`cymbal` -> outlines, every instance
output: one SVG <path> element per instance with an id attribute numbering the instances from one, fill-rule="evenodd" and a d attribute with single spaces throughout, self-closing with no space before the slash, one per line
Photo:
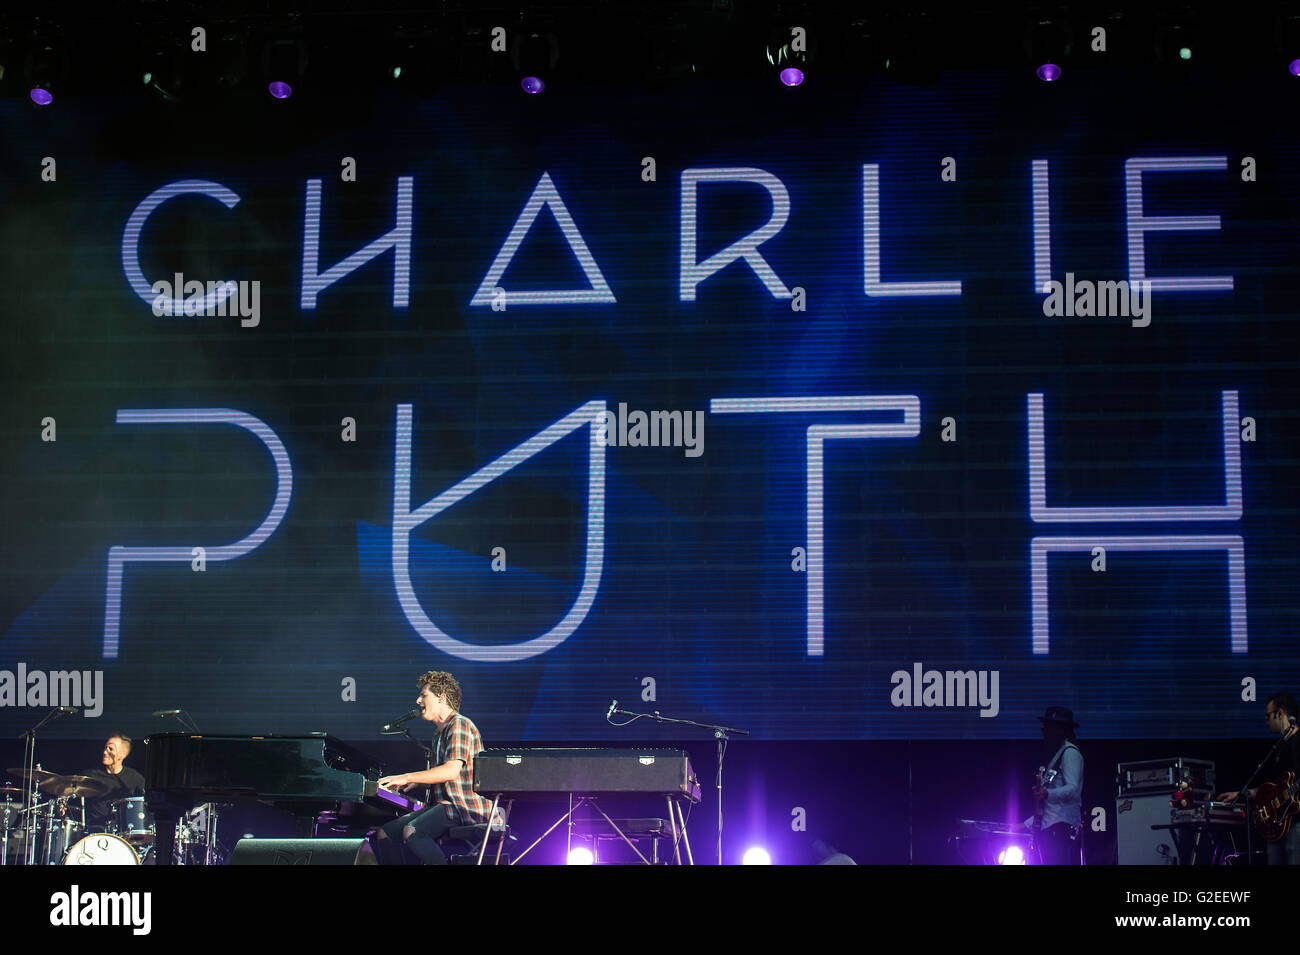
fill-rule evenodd
<path id="1" fill-rule="evenodd" d="M 20 777 L 37 779 L 42 781 L 56 776 L 57 774 L 41 769 L 37 769 L 29 770 L 25 768 L 9 768 L 5 771 L 12 775 Z"/>
<path id="2" fill-rule="evenodd" d="M 53 776 L 42 781 L 39 785 L 40 791 L 53 796 L 97 796 L 102 795 L 108 791 L 107 785 L 100 781 L 91 777 L 75 775 Z"/>
<path id="3" fill-rule="evenodd" d="M 24 791 L 16 787 L 8 786 L 0 786 L 0 801 L 15 797 L 21 797 Z"/>

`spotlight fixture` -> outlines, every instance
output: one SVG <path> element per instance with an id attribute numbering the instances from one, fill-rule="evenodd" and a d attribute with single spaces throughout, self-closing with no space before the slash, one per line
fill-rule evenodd
<path id="1" fill-rule="evenodd" d="M 803 25 L 791 24 L 777 27 L 770 33 L 765 49 L 767 63 L 782 84 L 788 87 L 799 87 L 805 80 L 807 67 L 815 57 L 815 40 L 811 31 Z"/>
<path id="2" fill-rule="evenodd" d="M 456 73 L 457 51 L 453 36 L 449 36 L 435 21 L 419 18 L 395 24 L 391 37 L 382 39 L 372 62 L 382 82 L 389 88 L 419 95 L 432 95 L 441 81 Z"/>
<path id="3" fill-rule="evenodd" d="M 49 42 L 37 40 L 24 60 L 23 82 L 31 102 L 37 106 L 42 107 L 52 104 L 62 80 L 66 74 L 66 55 L 57 47 Z"/>
<path id="4" fill-rule="evenodd" d="M 1291 76 L 1300 77 L 1300 16 L 1283 16 L 1278 19 L 1276 30 L 1276 43 L 1281 55 L 1281 62 L 1285 64 L 1287 71 Z"/>
<path id="5" fill-rule="evenodd" d="M 1178 68 L 1185 68 L 1195 60 L 1199 60 L 1200 46 L 1198 32 L 1191 23 L 1170 21 L 1157 28 L 1155 40 L 1155 50 L 1157 57 L 1163 64 Z"/>
<path id="6" fill-rule="evenodd" d="M 742 858 L 742 865 L 772 865 L 771 856 L 767 850 L 759 846 L 755 846 L 746 850 Z"/>
<path id="7" fill-rule="evenodd" d="M 1062 76 L 1062 67 L 1071 53 L 1073 42 L 1072 34 L 1068 24 L 1058 20 L 1034 19 L 1026 28 L 1024 38 L 1024 48 L 1038 79 L 1044 82 L 1054 82 Z"/>
<path id="8" fill-rule="evenodd" d="M 306 45 L 299 39 L 272 39 L 265 42 L 262 54 L 262 63 L 263 75 L 267 83 L 267 91 L 272 98 L 281 101 L 289 99 L 293 94 L 296 86 L 300 86 L 308 65 Z"/>
<path id="9" fill-rule="evenodd" d="M 554 33 L 528 30 L 521 30 L 512 37 L 509 54 L 511 63 L 519 79 L 520 88 L 527 94 L 534 95 L 544 91 L 558 64 L 559 58 L 559 41 Z"/>
<path id="10" fill-rule="evenodd" d="M 186 63 L 183 51 L 174 47 L 158 47 L 145 55 L 138 74 L 140 82 L 149 90 L 166 102 L 173 103 L 182 101 L 188 91 L 189 83 L 186 74 Z"/>
<path id="11" fill-rule="evenodd" d="M 948 33 L 922 11 L 886 23 L 881 35 L 884 72 L 896 81 L 910 86 L 929 87 L 938 80 L 943 65 L 948 62 Z"/>

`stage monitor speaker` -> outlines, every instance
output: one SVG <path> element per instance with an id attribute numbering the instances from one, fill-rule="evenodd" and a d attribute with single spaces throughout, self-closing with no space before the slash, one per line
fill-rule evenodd
<path id="1" fill-rule="evenodd" d="M 1151 825 L 1169 825 L 1171 816 L 1170 797 L 1168 791 L 1157 795 L 1121 797 L 1118 801 L 1115 819 L 1118 856 L 1118 865 L 1171 865 L 1179 863 L 1172 830 L 1152 830 Z"/>
<path id="2" fill-rule="evenodd" d="M 229 861 L 229 865 L 278 865 L 333 866 L 376 865 L 377 861 L 366 839 L 266 839 L 244 838 L 237 843 Z"/>

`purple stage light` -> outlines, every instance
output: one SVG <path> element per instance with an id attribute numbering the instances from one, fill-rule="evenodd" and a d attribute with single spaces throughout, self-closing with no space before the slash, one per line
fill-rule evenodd
<path id="1" fill-rule="evenodd" d="M 290 85 L 282 81 L 273 81 L 268 86 L 268 90 L 272 97 L 283 100 L 289 98 L 292 94 L 292 89 Z"/>
<path id="2" fill-rule="evenodd" d="M 1023 850 L 1017 845 L 1010 845 L 1001 851 L 998 856 L 998 865 L 1025 865 L 1026 861 Z"/>
<path id="3" fill-rule="evenodd" d="M 545 88 L 545 84 L 539 77 L 533 76 L 526 76 L 521 81 L 521 87 L 526 94 L 536 94 L 542 92 Z"/>
<path id="4" fill-rule="evenodd" d="M 567 865 L 594 865 L 594 857 L 592 853 L 589 849 L 580 846 L 572 849 L 568 854 Z"/>
<path id="5" fill-rule="evenodd" d="M 53 98 L 52 94 L 44 88 L 36 87 L 30 91 L 30 98 L 37 106 L 47 106 L 52 102 Z"/>
<path id="6" fill-rule="evenodd" d="M 771 858 L 769 853 L 764 848 L 755 846 L 747 849 L 742 858 L 742 865 L 771 865 Z"/>
<path id="7" fill-rule="evenodd" d="M 779 77 L 781 82 L 788 87 L 793 87 L 801 85 L 805 77 L 803 71 L 795 67 L 787 67 L 780 72 Z"/>
<path id="8" fill-rule="evenodd" d="M 1300 59 L 1296 59 L 1291 61 L 1288 67 L 1289 73 L 1294 76 L 1300 76 Z"/>
<path id="9" fill-rule="evenodd" d="M 1036 73 L 1039 79 L 1045 82 L 1051 82 L 1059 78 L 1062 72 L 1060 67 L 1053 63 L 1044 63 L 1037 68 Z"/>

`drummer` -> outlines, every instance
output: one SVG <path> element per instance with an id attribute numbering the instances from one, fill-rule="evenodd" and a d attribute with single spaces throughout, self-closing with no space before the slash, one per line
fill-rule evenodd
<path id="1" fill-rule="evenodd" d="M 124 761 L 131 751 L 131 739 L 121 734 L 115 734 L 106 741 L 101 758 L 101 767 L 85 771 L 84 775 L 104 783 L 108 788 L 103 795 L 85 798 L 87 831 L 94 832 L 106 831 L 112 812 L 110 804 L 117 800 L 132 796 L 143 796 L 145 791 L 144 778 L 139 771 L 124 765 Z"/>

